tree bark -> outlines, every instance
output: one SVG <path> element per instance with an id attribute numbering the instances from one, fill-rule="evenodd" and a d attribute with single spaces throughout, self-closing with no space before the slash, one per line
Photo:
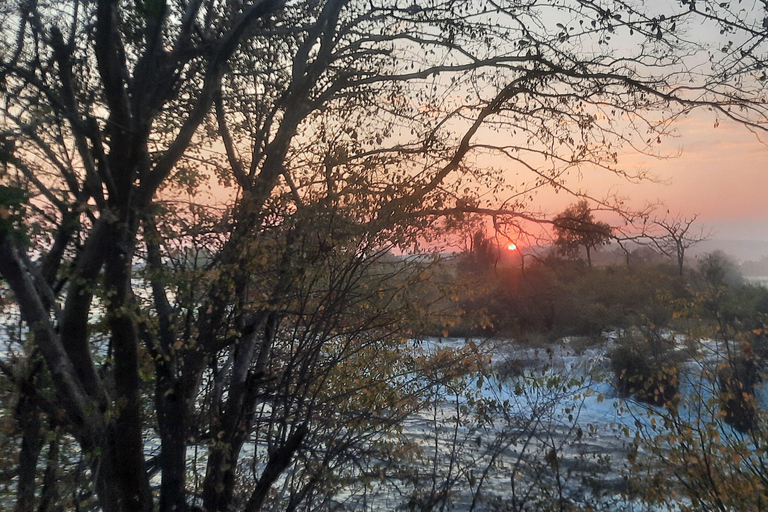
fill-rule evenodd
<path id="1" fill-rule="evenodd" d="M 306 424 L 302 424 L 295 430 L 282 446 L 271 455 L 263 472 L 246 506 L 245 512 L 255 512 L 261 510 L 270 489 L 274 483 L 290 464 L 296 451 L 300 448 L 304 438 L 308 432 L 308 428 Z"/>
<path id="2" fill-rule="evenodd" d="M 251 332 L 242 338 L 236 350 L 236 355 L 225 410 L 217 418 L 219 422 L 211 426 L 211 434 L 217 438 L 211 447 L 204 486 L 203 500 L 206 510 L 213 512 L 228 511 L 233 498 L 238 457 L 251 423 L 252 414 L 250 412 L 255 394 L 247 392 L 256 384 L 248 380 L 249 369 L 253 361 L 256 342 L 255 332 Z"/>
<path id="3" fill-rule="evenodd" d="M 183 512 L 187 510 L 185 482 L 187 437 L 189 433 L 189 411 L 190 405 L 186 403 L 184 394 L 179 388 L 179 383 L 167 376 L 157 375 L 156 404 L 161 443 L 160 466 L 162 471 L 161 480 L 159 508 L 160 512 Z"/>
<path id="4" fill-rule="evenodd" d="M 130 282 L 137 227 L 137 220 L 129 214 L 127 223 L 113 223 L 114 235 L 105 262 L 105 284 L 108 301 L 106 318 L 112 335 L 111 342 L 114 353 L 115 407 L 116 416 L 109 428 L 109 451 L 113 459 L 116 481 L 111 484 L 117 486 L 119 499 L 119 511 L 142 511 L 151 512 L 153 508 L 148 478 L 144 465 L 141 406 L 138 346 L 139 341 Z"/>
<path id="5" fill-rule="evenodd" d="M 55 436 L 49 443 L 46 468 L 44 474 L 39 507 L 37 512 L 47 512 L 52 506 L 58 502 L 59 492 L 57 477 L 58 469 L 58 461 L 60 449 L 61 433 L 52 423 L 51 430 L 56 430 Z"/>
<path id="6" fill-rule="evenodd" d="M 43 439 L 41 412 L 35 403 L 34 390 L 27 389 L 34 384 L 25 381 L 22 385 L 21 397 L 17 406 L 17 421 L 22 433 L 22 442 L 19 456 L 18 473 L 17 502 L 14 508 L 14 512 L 30 512 L 34 511 L 36 482 L 37 462 L 42 449 Z M 28 379 L 34 379 L 34 373 Z"/>

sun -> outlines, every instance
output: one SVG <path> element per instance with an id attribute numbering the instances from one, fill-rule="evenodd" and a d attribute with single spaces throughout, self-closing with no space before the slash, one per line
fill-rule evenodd
<path id="1" fill-rule="evenodd" d="M 517 245 L 514 243 L 512 242 L 508 244 L 507 248 L 509 251 L 513 251 L 517 249 Z"/>

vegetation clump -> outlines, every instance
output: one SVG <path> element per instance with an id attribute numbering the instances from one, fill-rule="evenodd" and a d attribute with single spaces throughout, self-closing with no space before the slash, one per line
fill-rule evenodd
<path id="1" fill-rule="evenodd" d="M 756 387 L 763 381 L 763 371 L 747 343 L 743 352 L 729 358 L 718 368 L 717 377 L 720 405 L 724 415 L 724 421 L 738 431 L 744 433 L 757 426 L 758 414 L 758 403 L 756 395 Z"/>
<path id="2" fill-rule="evenodd" d="M 674 403 L 679 390 L 680 372 L 680 364 L 686 356 L 676 350 L 675 341 L 656 332 L 644 333 L 634 330 L 618 341 L 618 346 L 610 352 L 609 357 L 611 369 L 615 376 L 616 388 L 622 397 L 632 396 L 641 401 L 660 406 Z"/>

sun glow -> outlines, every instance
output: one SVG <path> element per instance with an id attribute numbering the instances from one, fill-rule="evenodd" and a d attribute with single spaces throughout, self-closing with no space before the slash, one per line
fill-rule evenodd
<path id="1" fill-rule="evenodd" d="M 516 244 L 511 242 L 511 243 L 508 244 L 507 248 L 509 251 L 513 251 L 517 249 L 517 245 Z"/>

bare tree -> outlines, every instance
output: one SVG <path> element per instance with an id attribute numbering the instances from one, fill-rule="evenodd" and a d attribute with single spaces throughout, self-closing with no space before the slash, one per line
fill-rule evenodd
<path id="1" fill-rule="evenodd" d="M 679 277 L 683 276 L 685 256 L 686 250 L 710 238 L 711 232 L 703 228 L 695 229 L 694 224 L 698 218 L 698 213 L 688 218 L 679 215 L 654 220 L 650 222 L 651 229 L 656 228 L 661 234 L 647 234 L 651 245 L 664 255 L 676 261 Z"/>

